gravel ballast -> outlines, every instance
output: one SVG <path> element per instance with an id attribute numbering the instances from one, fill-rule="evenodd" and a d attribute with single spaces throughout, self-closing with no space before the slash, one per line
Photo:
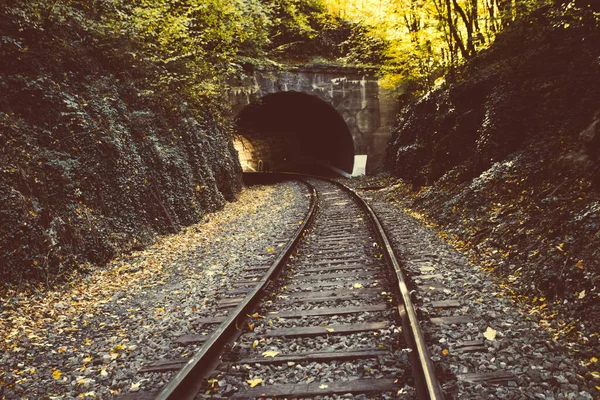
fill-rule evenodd
<path id="1" fill-rule="evenodd" d="M 186 228 L 181 233 L 161 238 L 150 248 L 112 261 L 108 266 L 77 277 L 66 285 L 43 291 L 10 293 L 2 298 L 0 329 L 1 349 L 0 398 L 110 398 L 123 393 L 157 390 L 169 380 L 173 373 L 138 373 L 144 364 L 164 358 L 171 359 L 190 357 L 199 346 L 180 346 L 173 343 L 180 335 L 209 333 L 209 328 L 193 322 L 199 318 L 223 315 L 228 311 L 217 308 L 217 301 L 225 295 L 245 267 L 255 265 L 267 265 L 275 258 L 282 243 L 289 238 L 308 209 L 307 189 L 303 184 L 289 182 L 270 186 L 256 186 L 244 189 L 237 202 L 228 204 L 222 211 L 207 215 L 203 222 Z"/>
<path id="2" fill-rule="evenodd" d="M 448 399 L 566 399 L 589 400 L 598 397 L 599 377 L 593 368 L 598 361 L 593 357 L 581 361 L 581 354 L 575 354 L 572 343 L 554 340 L 551 332 L 543 327 L 548 324 L 534 310 L 521 308 L 511 298 L 511 293 L 485 269 L 473 264 L 431 229 L 424 226 L 421 221 L 388 202 L 375 191 L 364 191 L 364 195 L 381 219 L 408 273 L 422 320 L 424 330 L 430 344 L 430 351 Z M 499 383 L 470 383 L 456 378 L 475 373 L 492 373 L 503 371 L 514 376 Z M 470 316 L 473 322 L 437 325 L 430 322 L 431 317 Z M 457 308 L 439 309 L 431 307 L 431 301 L 460 300 L 461 306 Z M 481 342 L 481 349 L 472 352 L 460 350 L 465 344 Z"/>

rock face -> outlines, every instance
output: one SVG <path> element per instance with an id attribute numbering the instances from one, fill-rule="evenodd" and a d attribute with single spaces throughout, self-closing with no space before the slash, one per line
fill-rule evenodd
<path id="1" fill-rule="evenodd" d="M 580 140 L 584 143 L 588 152 L 592 157 L 596 157 L 600 155 L 600 111 L 598 111 L 595 116 L 593 122 L 585 129 L 581 132 L 579 136 Z"/>
<path id="2" fill-rule="evenodd" d="M 232 85 L 230 92 L 230 99 L 234 112 L 238 113 L 247 106 L 270 94 L 284 92 L 295 92 L 306 93 L 319 98 L 334 108 L 344 120 L 352 137 L 355 154 L 368 154 L 368 168 L 373 169 L 381 165 L 398 109 L 394 98 L 381 87 L 376 77 L 368 71 L 351 68 L 311 67 L 294 68 L 254 71 L 245 79 Z"/>
<path id="3" fill-rule="evenodd" d="M 0 144 L 0 278 L 3 282 L 33 277 L 48 281 L 87 262 L 102 263 L 119 251 L 138 247 L 149 242 L 155 234 L 173 232 L 200 219 L 205 213 L 223 207 L 225 200 L 233 200 L 241 185 L 240 169 L 226 122 L 220 117 L 221 111 L 217 105 L 190 105 L 177 93 L 161 92 L 153 82 L 161 72 L 134 60 L 129 63 L 123 55 L 115 55 L 112 48 L 103 47 L 80 31 L 85 40 L 60 37 L 44 41 L 33 36 L 20 46 L 2 45 L 0 59 Z M 61 41 L 70 42 L 73 46 L 63 46 Z"/>
<path id="4" fill-rule="evenodd" d="M 419 189 L 411 200 L 410 208 L 425 215 L 484 267 L 494 271 L 518 295 L 557 300 L 555 307 L 562 308 L 565 316 L 581 318 L 590 329 L 599 329 L 600 297 L 597 291 L 600 273 L 600 174 L 598 105 L 600 101 L 600 69 L 597 44 L 600 40 L 596 17 L 588 11 L 567 8 L 542 10 L 506 30 L 492 47 L 465 66 L 459 81 L 428 94 L 402 111 L 387 154 L 386 166 L 393 174 L 406 180 Z"/>
<path id="5" fill-rule="evenodd" d="M 597 110 L 598 99 L 596 87 L 599 77 L 597 54 L 594 43 L 598 32 L 582 23 L 575 27 L 553 15 L 551 10 L 547 15 L 542 10 L 525 21 L 500 35 L 492 48 L 484 52 L 466 66 L 459 81 L 430 93 L 402 111 L 386 156 L 386 167 L 397 175 L 419 185 L 431 185 L 449 171 L 460 174 L 460 179 L 469 180 L 479 175 L 494 163 L 502 160 L 531 140 L 542 142 L 568 131 L 573 140 L 578 140 L 577 135 L 581 131 L 580 138 L 590 150 L 598 146 L 597 117 L 592 117 Z"/>

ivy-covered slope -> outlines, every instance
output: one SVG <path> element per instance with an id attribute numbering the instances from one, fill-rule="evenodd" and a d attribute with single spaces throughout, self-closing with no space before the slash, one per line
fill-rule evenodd
<path id="1" fill-rule="evenodd" d="M 477 263 L 494 271 L 518 295 L 547 310 L 563 309 L 571 321 L 564 325 L 570 329 L 574 327 L 573 316 L 579 316 L 588 327 L 599 330 L 600 300 L 600 90 L 600 40 L 599 17 L 586 7 L 579 9 L 570 3 L 559 8 L 546 8 L 515 24 L 500 35 L 494 45 L 469 63 L 456 82 L 430 93 L 405 109 L 400 117 L 387 154 L 387 167 L 394 175 L 412 183 L 414 192 L 408 207 L 423 214 L 453 239 L 455 244 L 469 252 Z"/>
<path id="2" fill-rule="evenodd" d="M 116 253 L 150 243 L 155 234 L 172 232 L 199 220 L 205 213 L 222 207 L 226 200 L 233 200 L 241 187 L 239 163 L 229 135 L 229 126 L 217 96 L 189 100 L 174 87 L 156 84 L 167 74 L 158 64 L 142 60 L 131 39 L 103 36 L 101 27 L 89 28 L 94 19 L 84 18 L 73 8 L 53 19 L 17 12 L 1 15 L 0 70 L 0 243 L 0 281 L 17 282 L 34 278 L 48 283 L 88 263 L 101 264 Z M 53 11 L 68 3 L 56 2 Z"/>

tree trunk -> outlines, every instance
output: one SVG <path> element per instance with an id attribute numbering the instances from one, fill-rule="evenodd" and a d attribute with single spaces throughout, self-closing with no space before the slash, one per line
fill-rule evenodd
<path id="1" fill-rule="evenodd" d="M 473 41 L 473 21 L 468 18 L 468 17 L 460 5 L 459 5 L 457 0 L 453 0 L 453 4 L 456 11 L 460 16 L 464 24 L 467 31 L 467 45 L 464 52 L 461 47 L 461 53 L 464 58 L 469 58 L 473 57 L 476 53 Z"/>
<path id="2" fill-rule="evenodd" d="M 468 50 L 466 49 L 462 40 L 459 35 L 453 20 L 452 12 L 452 8 L 450 2 L 450 0 L 446 0 L 447 21 L 448 23 L 449 29 L 454 40 L 463 57 L 467 59 L 469 58 Z"/>

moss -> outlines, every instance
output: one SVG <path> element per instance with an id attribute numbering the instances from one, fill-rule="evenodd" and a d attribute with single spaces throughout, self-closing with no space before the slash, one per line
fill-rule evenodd
<path id="1" fill-rule="evenodd" d="M 40 36 L 38 31 L 21 21 L 20 32 L 9 19 L 1 19 L 0 26 L 9 35 L 20 35 L 20 46 L 0 46 L 0 85 L 3 95 L 0 99 L 0 142 L 4 143 L 0 156 L 0 278 L 4 282 L 17 282 L 23 279 L 39 280 L 49 284 L 88 262 L 103 264 L 115 254 L 151 243 L 155 235 L 173 232 L 200 220 L 205 213 L 221 208 L 227 200 L 233 200 L 241 187 L 241 172 L 231 140 L 224 102 L 219 96 L 203 101 L 184 97 L 177 89 L 154 84 L 160 79 L 161 70 L 153 64 L 134 59 L 122 48 L 133 47 L 132 43 L 113 42 L 72 21 L 55 28 L 52 35 Z"/>

